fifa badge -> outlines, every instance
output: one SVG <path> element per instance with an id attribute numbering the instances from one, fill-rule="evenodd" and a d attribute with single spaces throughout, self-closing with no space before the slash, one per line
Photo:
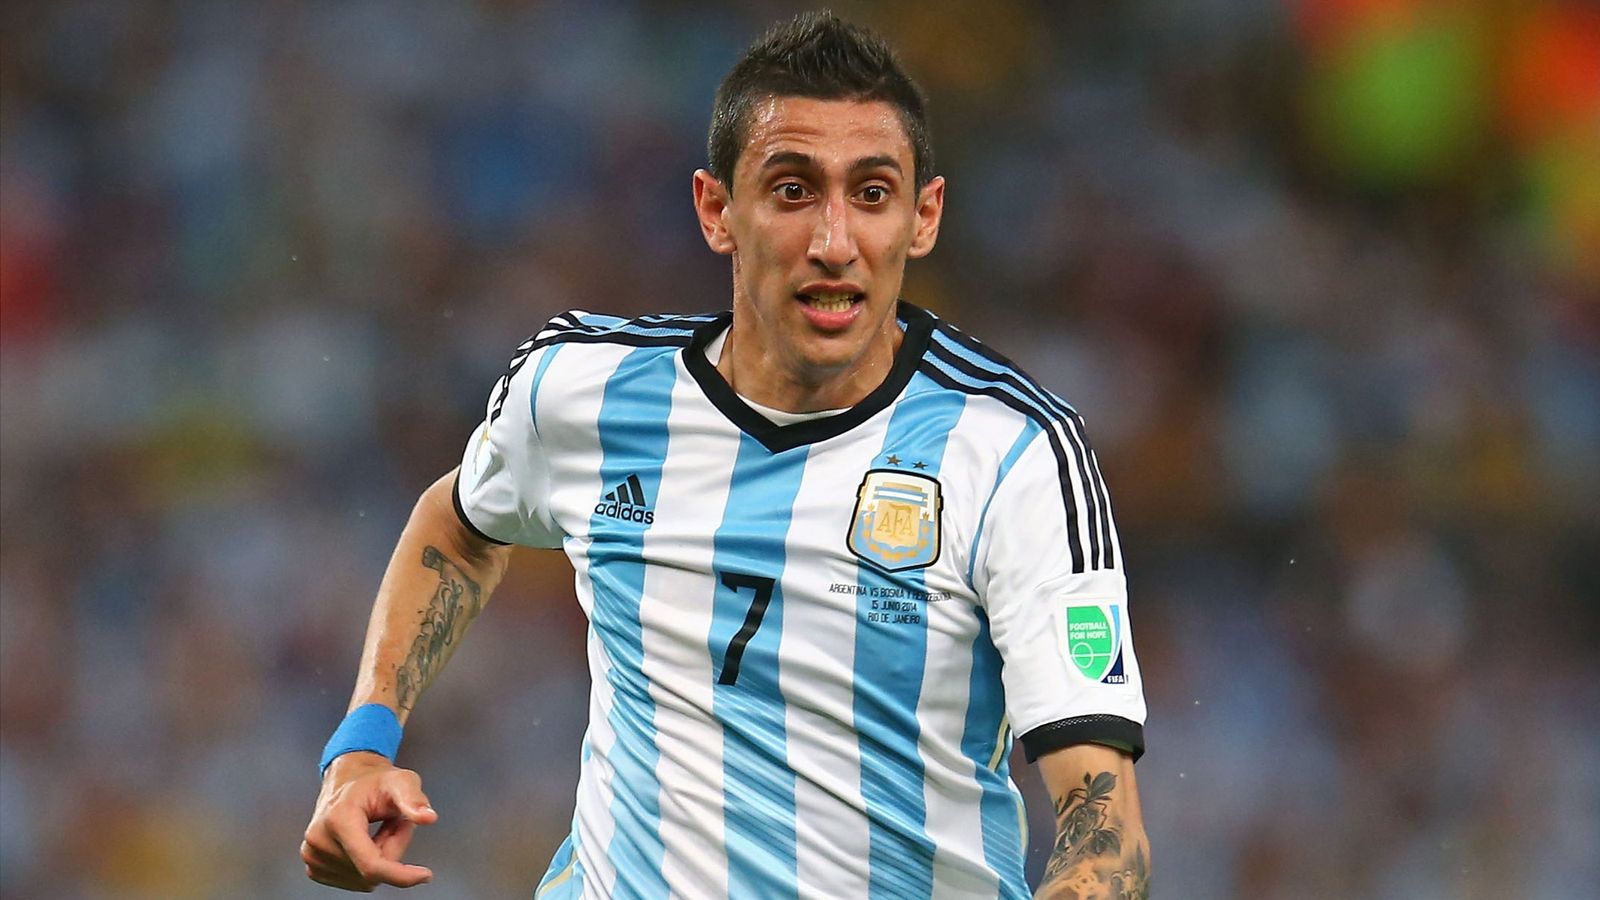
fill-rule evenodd
<path id="1" fill-rule="evenodd" d="M 1123 638 L 1124 626 L 1121 605 L 1115 602 L 1080 601 L 1061 606 L 1056 628 L 1060 650 L 1077 672 L 1089 680 L 1109 684 L 1123 684 L 1127 682 L 1123 659 Z"/>

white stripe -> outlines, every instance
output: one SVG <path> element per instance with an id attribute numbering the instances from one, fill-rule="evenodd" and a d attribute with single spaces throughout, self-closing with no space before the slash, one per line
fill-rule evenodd
<path id="1" fill-rule="evenodd" d="M 607 674 L 612 664 L 591 627 L 588 642 L 592 686 L 589 716 L 590 758 L 581 768 L 575 820 L 579 831 L 579 860 L 584 869 L 586 892 L 592 888 L 604 897 L 614 889 L 617 874 L 607 851 L 616 829 L 611 810 L 613 798 L 612 781 L 616 774 L 608 759 L 617 739 L 608 719 L 614 700 Z M 580 597 L 588 591 L 587 559 L 579 577 Z"/>
<path id="2" fill-rule="evenodd" d="M 669 423 L 669 444 L 658 493 L 653 499 L 654 520 L 645 533 L 643 552 L 649 562 L 640 612 L 645 672 L 656 707 L 655 722 L 659 760 L 656 773 L 660 786 L 661 837 L 664 847 L 663 873 L 673 896 L 692 898 L 727 894 L 728 866 L 724 840 L 722 732 L 712 715 L 714 676 L 707 644 L 714 606 L 714 584 L 707 575 L 706 541 L 715 532 L 725 506 L 740 439 L 716 415 L 680 362 Z M 683 451 L 682 443 L 693 439 L 692 453 Z"/>
<path id="3" fill-rule="evenodd" d="M 605 382 L 630 348 L 618 347 L 612 353 L 559 354 L 550 364 L 544 385 L 559 386 L 560 390 L 542 390 L 537 398 L 537 420 L 548 425 L 541 436 L 551 463 L 551 511 L 568 538 L 564 547 L 575 568 L 575 594 L 586 617 L 593 615 L 593 586 L 589 573 L 589 518 L 592 511 L 592 498 L 600 492 L 600 451 L 594 440 Z M 608 761 L 617 739 L 608 719 L 615 698 L 607 675 L 613 665 L 591 625 L 587 638 L 591 687 L 588 734 L 591 757 L 581 768 L 575 816 L 579 833 L 578 860 L 584 871 L 585 893 L 606 896 L 614 890 L 617 874 L 607 852 L 616 827 L 611 812 L 614 771 Z M 569 369 L 581 358 L 582 376 L 551 378 L 558 369 Z M 581 444 L 575 440 L 579 435 L 587 436 Z"/>
<path id="4" fill-rule="evenodd" d="M 536 400 L 536 420 L 540 425 L 540 440 L 545 449 L 549 467 L 551 516 L 566 535 L 588 535 L 596 497 L 611 487 L 600 483 L 601 451 L 597 441 L 599 417 L 606 383 L 626 356 L 636 348 L 613 345 L 558 345 L 545 351 L 558 353 L 551 362 Z"/>
<path id="5" fill-rule="evenodd" d="M 1085 486 L 1085 500 L 1090 512 L 1089 525 L 1095 545 L 1100 547 L 1099 553 L 1086 558 L 1086 566 L 1091 569 L 1105 568 L 1106 551 L 1102 533 L 1102 520 L 1098 505 L 1103 495 L 1103 489 L 1085 429 L 1077 418 L 1070 418 L 1068 422 L 1069 433 L 1076 441 L 1076 445 L 1081 451 L 1079 455 L 1088 474 L 1089 481 Z M 1086 544 L 1085 551 L 1088 555 L 1090 545 Z"/>
<path id="6" fill-rule="evenodd" d="M 1070 426 L 1057 422 L 1050 425 L 1061 437 L 1067 454 L 1066 468 L 1076 510 L 1076 520 L 1073 524 L 1079 531 L 1079 545 L 1083 554 L 1085 571 L 1093 570 L 1099 563 L 1092 549 L 1098 542 L 1098 537 L 1091 543 L 1090 532 L 1095 526 L 1093 490 L 1081 478 L 1078 463 L 1083 457 Z"/>
<path id="7" fill-rule="evenodd" d="M 854 656 L 857 600 L 853 594 L 822 593 L 823 603 L 785 603 L 783 635 L 779 650 L 780 688 L 788 701 L 785 720 L 790 768 L 812 777 L 797 777 L 795 792 L 797 881 L 801 898 L 866 898 L 868 890 L 867 850 L 870 833 L 861 790 L 859 738 L 851 726 L 854 720 Z M 807 563 L 785 566 L 782 586 L 785 597 L 815 597 L 833 583 L 856 585 L 857 569 L 852 556 L 838 552 L 845 537 L 862 472 L 871 467 L 889 417 L 885 414 L 834 441 L 850 441 L 854 454 L 836 444 L 825 454 L 812 447 L 797 495 L 792 527 L 786 539 L 786 557 Z M 826 523 L 827 529 L 802 527 Z"/>
<path id="8" fill-rule="evenodd" d="M 918 749 L 925 765 L 924 800 L 926 811 L 926 832 L 935 845 L 932 899 L 994 897 L 998 891 L 998 880 L 984 863 L 981 810 L 982 789 L 976 779 L 976 764 L 960 752 L 960 739 L 964 729 L 971 672 L 970 634 L 976 630 L 975 616 L 965 602 L 955 599 L 928 604 L 929 646 L 918 718 L 922 726 Z"/>
<path id="9" fill-rule="evenodd" d="M 918 752 L 924 763 L 925 832 L 934 843 L 932 900 L 997 896 L 998 880 L 984 862 L 981 810 L 982 789 L 976 778 L 977 765 L 961 753 L 961 744 L 970 697 L 972 645 L 979 629 L 973 599 L 965 597 L 966 585 L 927 584 L 931 588 L 958 588 L 956 597 L 924 604 L 928 630 L 928 644 L 917 714 L 920 728 Z M 963 508 L 980 509 L 1009 444 L 998 448 L 992 440 L 966 441 L 965 434 L 990 436 L 1010 431 L 1016 414 L 993 403 L 975 402 L 969 397 L 946 445 L 940 472 L 961 473 L 959 478 L 941 479 L 951 485 L 946 507 L 958 502 Z M 952 553 L 953 567 L 938 566 L 926 571 L 930 579 L 948 571 L 964 577 L 970 534 L 946 534 L 958 543 L 945 545 Z M 970 452 L 975 445 L 987 455 L 976 459 Z"/>
<path id="10" fill-rule="evenodd" d="M 553 318 L 547 323 L 548 327 L 539 333 L 534 340 L 541 340 L 552 335 L 575 330 L 579 327 L 572 322 L 581 323 L 582 318 L 591 314 L 582 310 L 570 310 L 557 315 L 560 318 Z M 568 316 L 572 321 L 566 321 Z"/>
<path id="11" fill-rule="evenodd" d="M 1106 504 L 1106 518 L 1110 527 L 1111 543 L 1114 553 L 1114 562 L 1116 568 L 1126 571 L 1122 555 L 1122 551 L 1114 517 L 1112 513 L 1111 498 L 1109 490 L 1106 486 L 1099 466 L 1097 454 L 1091 451 L 1091 458 L 1093 462 L 1095 475 L 1099 480 Z"/>

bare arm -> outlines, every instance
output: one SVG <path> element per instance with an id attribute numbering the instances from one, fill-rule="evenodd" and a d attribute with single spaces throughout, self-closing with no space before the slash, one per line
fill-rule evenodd
<path id="1" fill-rule="evenodd" d="M 482 540 L 463 525 L 453 507 L 454 469 L 423 492 L 387 566 L 369 621 L 366 640 L 350 708 L 376 702 L 392 708 L 404 724 L 417 700 L 446 663 L 506 570 L 511 548 Z M 338 757 L 326 770 L 314 813 L 300 850 L 309 878 L 346 890 L 371 891 L 378 883 L 408 887 L 431 880 L 431 870 L 400 862 L 417 824 L 431 824 L 437 817 L 421 790 L 420 777 L 375 753 L 353 752 Z M 376 834 L 368 834 L 372 822 L 383 823 Z"/>
<path id="2" fill-rule="evenodd" d="M 363 655 L 350 708 L 378 702 L 394 708 L 403 724 L 423 692 L 446 663 L 507 569 L 511 547 L 484 542 L 463 525 L 453 506 L 451 494 L 455 477 L 454 469 L 429 487 L 419 500 L 389 562 L 370 617 Z"/>
<path id="3" fill-rule="evenodd" d="M 1141 813 L 1132 759 L 1125 753 L 1102 745 L 1084 744 L 1061 749 L 1040 757 L 1038 763 L 1056 812 L 1057 838 L 1036 896 L 1037 900 L 1144 900 L 1149 897 L 1151 857 Z"/>

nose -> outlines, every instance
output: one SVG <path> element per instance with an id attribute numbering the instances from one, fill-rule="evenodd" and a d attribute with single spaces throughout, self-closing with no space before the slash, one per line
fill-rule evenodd
<path id="1" fill-rule="evenodd" d="M 858 250 L 851 226 L 848 204 L 843 196 L 829 198 L 826 203 L 820 205 L 811 243 L 808 249 L 808 258 L 832 272 L 840 272 L 857 259 Z"/>

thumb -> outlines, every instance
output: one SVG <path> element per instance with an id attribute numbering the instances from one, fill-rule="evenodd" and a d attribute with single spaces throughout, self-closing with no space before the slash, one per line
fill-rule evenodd
<path id="1" fill-rule="evenodd" d="M 396 807 L 402 816 L 414 823 L 424 825 L 432 824 L 437 821 L 438 815 L 424 794 L 418 789 L 406 790 L 402 789 L 394 797 Z"/>

